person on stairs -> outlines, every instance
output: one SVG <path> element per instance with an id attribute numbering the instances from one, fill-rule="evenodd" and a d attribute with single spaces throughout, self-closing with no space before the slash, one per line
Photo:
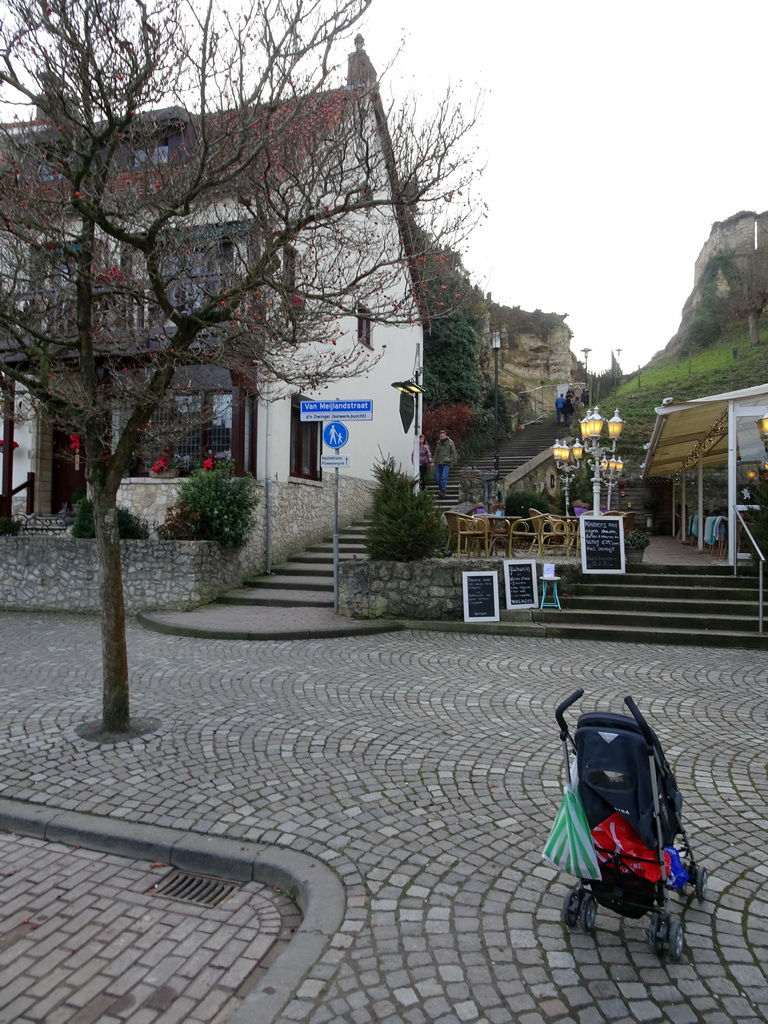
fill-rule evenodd
<path id="1" fill-rule="evenodd" d="M 456 448 L 454 443 L 449 437 L 446 431 L 442 429 L 439 434 L 434 453 L 435 475 L 436 482 L 442 496 L 445 497 L 450 466 L 456 460 Z"/>
<path id="2" fill-rule="evenodd" d="M 420 487 L 422 491 L 425 488 L 427 475 L 429 468 L 433 463 L 431 450 L 424 434 L 421 434 L 419 440 L 419 459 Z"/>

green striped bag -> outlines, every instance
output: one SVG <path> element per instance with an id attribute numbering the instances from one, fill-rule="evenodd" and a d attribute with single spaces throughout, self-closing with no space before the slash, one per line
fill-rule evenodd
<path id="1" fill-rule="evenodd" d="M 548 838 L 542 853 L 543 857 L 559 868 L 579 878 L 600 879 L 601 875 L 586 815 L 578 791 L 566 784 L 564 788 L 564 795 Z"/>

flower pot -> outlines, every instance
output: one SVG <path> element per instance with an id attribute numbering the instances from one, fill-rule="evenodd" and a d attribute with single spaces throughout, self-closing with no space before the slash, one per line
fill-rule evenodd
<path id="1" fill-rule="evenodd" d="M 150 477 L 156 478 L 169 479 L 178 478 L 180 474 L 180 469 L 175 469 L 157 470 L 150 469 L 149 473 Z"/>
<path id="2" fill-rule="evenodd" d="M 644 549 L 636 548 L 625 548 L 625 562 L 628 564 L 638 564 L 643 561 Z"/>

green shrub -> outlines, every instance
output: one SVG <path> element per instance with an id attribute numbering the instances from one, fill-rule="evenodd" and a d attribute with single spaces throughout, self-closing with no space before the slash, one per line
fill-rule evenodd
<path id="1" fill-rule="evenodd" d="M 529 509 L 533 508 L 545 513 L 549 511 L 549 504 L 547 496 L 536 490 L 513 490 L 506 493 L 505 516 L 528 518 L 529 514 Z"/>
<path id="2" fill-rule="evenodd" d="M 0 517 L 0 536 L 14 536 L 18 534 L 22 525 L 22 521 L 6 517 Z"/>
<path id="3" fill-rule="evenodd" d="M 374 466 L 373 473 L 378 485 L 374 491 L 370 525 L 367 534 L 368 551 L 371 559 L 406 562 L 434 556 L 444 547 L 446 534 L 442 514 L 427 491 L 414 492 L 413 480 L 407 475 L 396 470 L 393 457 Z"/>
<path id="4" fill-rule="evenodd" d="M 226 548 L 238 547 L 244 543 L 252 526 L 252 514 L 258 503 L 254 479 L 250 476 L 234 477 L 232 463 L 220 462 L 211 470 L 197 470 L 181 484 L 177 503 L 169 509 L 165 527 L 158 531 L 163 539 L 192 539 L 213 541 Z"/>
<path id="5" fill-rule="evenodd" d="M 650 539 L 646 533 L 639 531 L 631 531 L 625 535 L 624 540 L 625 548 L 640 550 L 644 550 L 650 543 Z"/>
<path id="6" fill-rule="evenodd" d="M 81 539 L 95 539 L 95 530 L 92 500 L 83 497 L 78 504 L 78 510 L 71 531 L 72 536 Z M 118 507 L 117 512 L 118 531 L 120 539 L 146 539 L 148 535 L 148 529 L 145 523 L 126 509 Z"/>

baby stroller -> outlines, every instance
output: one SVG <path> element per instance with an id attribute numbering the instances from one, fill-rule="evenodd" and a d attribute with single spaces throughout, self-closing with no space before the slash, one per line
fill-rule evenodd
<path id="1" fill-rule="evenodd" d="M 588 712 L 580 716 L 572 739 L 564 715 L 567 709 L 582 697 L 584 690 L 579 689 L 557 707 L 555 716 L 560 729 L 567 778 L 576 800 L 580 797 L 597 860 L 592 878 L 580 878 L 579 885 L 566 895 L 561 916 L 568 926 L 579 924 L 588 932 L 594 927 L 598 903 L 629 919 L 651 914 L 646 936 L 653 954 L 660 955 L 666 946 L 672 959 L 678 961 L 684 949 L 684 931 L 680 921 L 669 913 L 669 890 L 683 891 L 690 885 L 701 902 L 706 898 L 707 869 L 697 866 L 681 822 L 682 797 L 658 739 L 630 696 L 624 699 L 631 716 L 607 712 Z M 569 741 L 577 756 L 572 769 L 569 758 Z"/>

